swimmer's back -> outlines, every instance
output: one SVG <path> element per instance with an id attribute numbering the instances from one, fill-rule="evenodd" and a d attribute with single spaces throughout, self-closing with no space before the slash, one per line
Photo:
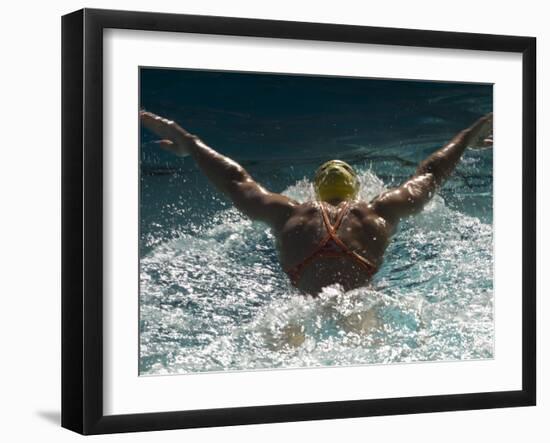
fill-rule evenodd
<path id="1" fill-rule="evenodd" d="M 336 206 L 323 203 L 331 226 L 336 222 L 339 214 L 342 210 L 346 211 L 336 232 L 337 236 L 347 248 L 379 267 L 393 231 L 393 227 L 376 213 L 367 202 L 345 202 Z M 296 206 L 285 224 L 275 233 L 282 269 L 291 269 L 309 257 L 316 249 L 327 233 L 322 213 L 320 202 L 307 202 Z M 341 257 L 317 258 L 303 268 L 303 274 L 296 285 L 305 292 L 317 292 L 321 288 L 330 284 L 339 283 L 346 289 L 363 285 L 369 281 L 371 276 L 353 260 L 343 254 Z M 349 203 L 349 209 L 343 208 Z"/>

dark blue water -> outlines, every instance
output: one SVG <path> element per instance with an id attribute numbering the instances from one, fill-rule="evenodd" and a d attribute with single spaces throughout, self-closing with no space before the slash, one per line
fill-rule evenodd
<path id="1" fill-rule="evenodd" d="M 189 157 L 179 159 L 159 150 L 151 133 L 141 130 L 140 267 L 140 369 L 142 374 L 177 373 L 201 371 L 487 358 L 493 354 L 492 229 L 492 150 L 468 150 L 455 174 L 421 215 L 403 222 L 387 253 L 386 262 L 370 287 L 344 293 L 339 287 L 328 287 L 318 300 L 299 295 L 291 288 L 278 263 L 271 234 L 265 225 L 248 221 L 208 184 Z M 272 191 L 282 192 L 302 201 L 312 198 L 310 179 L 319 164 L 334 157 L 346 160 L 358 170 L 363 185 L 362 198 L 369 199 L 409 177 L 419 162 L 493 107 L 491 85 L 228 73 L 178 70 L 141 69 L 141 107 L 174 120 L 224 154 L 238 161 L 259 181 Z"/>

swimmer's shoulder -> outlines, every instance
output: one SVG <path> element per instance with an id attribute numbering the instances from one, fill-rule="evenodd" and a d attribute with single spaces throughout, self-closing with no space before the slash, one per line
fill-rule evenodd
<path id="1" fill-rule="evenodd" d="M 285 227 L 287 228 L 290 226 L 312 224 L 317 224 L 320 218 L 320 214 L 321 210 L 319 204 L 315 201 L 307 201 L 294 206 L 290 217 L 288 217 Z"/>
<path id="2" fill-rule="evenodd" d="M 396 224 L 389 221 L 376 211 L 376 207 L 370 202 L 360 201 L 355 203 L 350 209 L 350 214 L 355 217 L 356 222 L 361 224 L 366 229 L 370 229 L 378 233 L 381 238 L 386 238 L 394 233 L 396 228 Z"/>
<path id="3" fill-rule="evenodd" d="M 280 234 L 286 234 L 298 231 L 302 233 L 306 230 L 310 229 L 317 228 L 320 220 L 319 214 L 320 210 L 318 205 L 314 202 L 311 201 L 298 204 L 293 207 L 291 216 L 286 221 L 279 231 Z"/>
<path id="4" fill-rule="evenodd" d="M 375 214 L 375 211 L 373 207 L 368 201 L 359 200 L 351 203 L 349 208 L 349 212 L 354 215 L 360 218 L 367 216 L 371 216 Z"/>
<path id="5" fill-rule="evenodd" d="M 352 204 L 349 211 L 351 216 L 355 218 L 359 221 L 363 223 L 374 223 L 379 224 L 386 221 L 376 210 L 375 206 L 371 202 L 363 201 L 357 201 Z"/>
<path id="6" fill-rule="evenodd" d="M 308 201 L 299 204 L 295 206 L 294 210 L 295 210 L 296 214 L 303 215 L 312 215 L 318 212 L 320 209 L 318 202 L 314 201 Z"/>

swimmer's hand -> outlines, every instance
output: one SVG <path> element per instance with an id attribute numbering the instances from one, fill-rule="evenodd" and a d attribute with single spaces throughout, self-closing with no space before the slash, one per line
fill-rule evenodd
<path id="1" fill-rule="evenodd" d="M 150 112 L 141 110 L 139 113 L 140 119 L 144 126 L 162 138 L 158 143 L 161 148 L 170 152 L 178 156 L 184 156 L 189 155 L 191 150 L 196 144 L 197 138 L 188 132 L 172 120 L 167 119 Z"/>
<path id="2" fill-rule="evenodd" d="M 479 119 L 471 128 L 473 131 L 473 136 L 469 146 L 472 149 L 482 149 L 492 147 L 493 143 L 493 113 L 489 113 Z"/>

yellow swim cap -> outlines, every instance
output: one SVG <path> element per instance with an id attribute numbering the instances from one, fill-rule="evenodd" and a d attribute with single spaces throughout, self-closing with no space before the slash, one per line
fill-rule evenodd
<path id="1" fill-rule="evenodd" d="M 315 175 L 314 184 L 315 191 L 318 199 L 323 201 L 340 200 L 350 200 L 355 198 L 359 191 L 359 181 L 355 172 L 351 166 L 345 162 L 340 160 L 331 160 L 320 166 Z"/>

